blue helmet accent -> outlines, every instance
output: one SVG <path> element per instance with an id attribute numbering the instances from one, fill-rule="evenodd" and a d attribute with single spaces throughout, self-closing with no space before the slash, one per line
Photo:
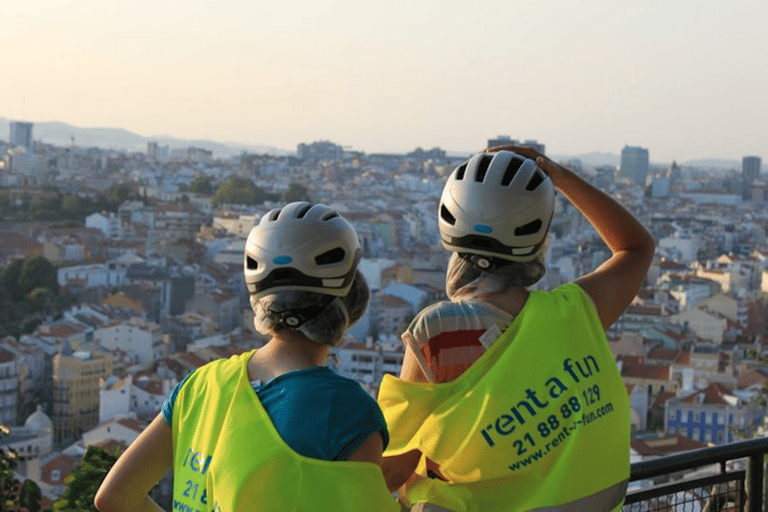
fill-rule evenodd
<path id="1" fill-rule="evenodd" d="M 288 264 L 292 262 L 292 258 L 289 256 L 276 256 L 273 261 L 277 265 L 284 265 Z"/>
<path id="2" fill-rule="evenodd" d="M 484 225 L 478 224 L 474 226 L 474 230 L 477 232 L 482 233 L 490 233 L 494 230 L 489 226 Z"/>

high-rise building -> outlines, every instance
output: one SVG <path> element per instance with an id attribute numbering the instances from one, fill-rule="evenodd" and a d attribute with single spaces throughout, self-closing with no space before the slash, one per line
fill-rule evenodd
<path id="1" fill-rule="evenodd" d="M 742 197 L 747 198 L 751 198 L 751 188 L 754 182 L 760 177 L 761 163 L 761 158 L 758 156 L 745 156 L 742 160 L 742 179 L 744 187 Z"/>
<path id="2" fill-rule="evenodd" d="M 621 156 L 621 162 L 619 172 L 619 176 L 630 180 L 640 186 L 645 187 L 646 180 L 649 168 L 649 151 L 645 148 L 633 146 L 626 146 L 622 149 Z"/>
<path id="3" fill-rule="evenodd" d="M 15 121 L 11 121 L 10 126 L 9 141 L 11 146 L 17 147 L 19 146 L 29 148 L 32 146 L 32 133 L 33 123 Z"/>
<path id="4" fill-rule="evenodd" d="M 514 139 L 507 135 L 499 135 L 495 138 L 487 140 L 487 147 L 490 148 L 492 147 L 510 145 L 531 147 L 540 153 L 545 154 L 545 145 L 535 140 L 529 140 L 521 141 Z"/>
<path id="5" fill-rule="evenodd" d="M 58 443 L 76 439 L 84 432 L 96 426 L 99 421 L 99 400 L 100 380 L 113 374 L 111 355 L 88 351 L 73 351 L 65 342 L 65 347 L 53 359 L 53 404 L 51 417 L 54 427 L 54 441 Z"/>

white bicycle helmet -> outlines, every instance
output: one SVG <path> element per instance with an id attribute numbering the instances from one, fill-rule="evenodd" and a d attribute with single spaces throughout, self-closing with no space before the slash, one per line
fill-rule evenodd
<path id="1" fill-rule="evenodd" d="M 294 202 L 266 213 L 257 225 L 252 228 L 245 246 L 244 270 L 245 280 L 250 294 L 256 298 L 278 291 L 307 291 L 341 297 L 348 295 L 361 255 L 360 244 L 355 230 L 349 222 L 328 206 L 306 202 Z"/>
<path id="2" fill-rule="evenodd" d="M 443 246 L 448 250 L 460 253 L 494 257 L 521 262 L 533 260 L 544 244 L 554 211 L 554 186 L 548 175 L 532 160 L 511 151 L 500 151 L 477 154 L 456 168 L 449 177 L 442 193 L 439 209 L 439 229 Z M 490 265 L 486 259 L 479 266 Z"/>

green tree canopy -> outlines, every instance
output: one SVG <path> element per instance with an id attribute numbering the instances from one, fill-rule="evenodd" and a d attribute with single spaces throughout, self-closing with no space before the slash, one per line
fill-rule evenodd
<path id="1" fill-rule="evenodd" d="M 284 194 L 282 199 L 285 203 L 289 203 L 299 201 L 311 201 L 308 189 L 300 184 L 294 183 L 290 183 L 288 188 Z"/>
<path id="2" fill-rule="evenodd" d="M 14 259 L 0 274 L 0 285 L 10 296 L 15 301 L 20 301 L 25 296 L 19 286 L 19 279 L 25 260 L 23 259 Z"/>
<path id="3" fill-rule="evenodd" d="M 190 192 L 205 195 L 211 195 L 214 191 L 213 186 L 210 180 L 206 177 L 197 177 L 190 183 L 189 188 Z"/>
<path id="4" fill-rule="evenodd" d="M 237 204 L 252 205 L 261 204 L 265 201 L 274 197 L 267 193 L 262 189 L 254 184 L 252 180 L 245 178 L 235 176 L 218 186 L 212 201 L 213 205 L 224 204 Z"/>
<path id="5" fill-rule="evenodd" d="M 37 288 L 47 288 L 53 292 L 58 293 L 57 271 L 55 266 L 42 256 L 38 256 L 25 260 L 18 278 L 18 284 L 22 297 L 26 296 L 33 290 Z"/>
<path id="6" fill-rule="evenodd" d="M 89 511 L 98 512 L 93 503 L 97 491 L 108 472 L 117 460 L 117 454 L 111 454 L 101 447 L 88 446 L 82 462 L 66 479 L 67 486 L 60 499 L 54 502 L 53 507 L 54 512 L 78 512 Z"/>

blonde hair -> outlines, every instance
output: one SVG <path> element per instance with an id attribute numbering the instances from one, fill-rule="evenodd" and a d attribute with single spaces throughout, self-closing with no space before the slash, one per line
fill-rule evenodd
<path id="1" fill-rule="evenodd" d="M 282 329 L 291 329 L 299 332 L 315 343 L 335 346 L 340 342 L 345 331 L 362 317 L 367 307 L 370 294 L 367 282 L 358 269 L 348 294 L 343 297 L 333 297 L 329 304 L 323 308 L 321 312 L 297 327 L 293 328 L 285 324 L 275 313 L 285 312 L 319 306 L 328 301 L 329 295 L 304 291 L 279 291 L 256 299 L 254 295 L 251 296 L 251 306 L 254 313 L 254 328 L 263 335 L 273 335 Z"/>
<path id="2" fill-rule="evenodd" d="M 453 253 L 450 258 L 446 274 L 446 293 L 451 301 L 474 298 L 486 294 L 502 292 L 512 287 L 522 287 L 526 288 L 538 282 L 544 275 L 546 271 L 544 263 L 544 251 L 540 251 L 533 260 L 525 262 L 518 262 L 494 258 L 492 266 L 488 269 L 481 269 L 457 253 Z"/>

